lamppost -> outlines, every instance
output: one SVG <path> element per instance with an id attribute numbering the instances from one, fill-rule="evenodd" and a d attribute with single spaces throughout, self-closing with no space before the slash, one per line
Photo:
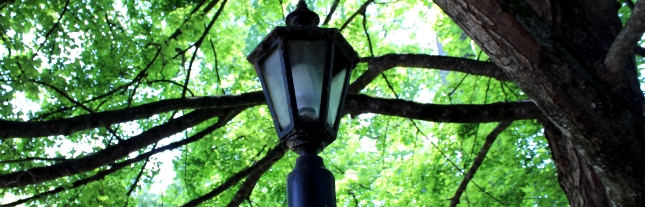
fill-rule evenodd
<path id="1" fill-rule="evenodd" d="M 295 11 L 291 12 L 286 18 L 286 27 L 281 26 L 274 28 L 254 50 L 247 56 L 247 60 L 252 63 L 260 79 L 276 130 L 281 142 L 285 142 L 290 149 L 299 154 L 294 169 L 288 176 L 287 183 L 288 205 L 291 207 L 336 206 L 334 176 L 324 166 L 323 160 L 317 154 L 336 139 L 350 75 L 359 58 L 356 52 L 336 28 L 318 28 L 319 18 L 316 13 L 308 9 L 304 1 L 300 0 Z"/>

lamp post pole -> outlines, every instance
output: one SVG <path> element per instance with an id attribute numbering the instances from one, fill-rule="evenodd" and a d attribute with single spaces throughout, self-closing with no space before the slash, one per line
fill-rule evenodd
<path id="1" fill-rule="evenodd" d="M 333 175 L 324 165 L 323 159 L 317 155 L 328 143 L 317 141 L 316 136 L 309 133 L 296 131 L 287 135 L 287 144 L 291 150 L 299 154 L 294 168 L 287 178 L 287 194 L 289 207 L 336 207 L 335 179 Z M 320 21 L 318 15 L 314 12 L 308 9 L 306 4 L 303 0 L 299 0 L 296 10 L 288 14 L 285 20 L 287 26 L 303 26 L 316 27 Z M 320 131 L 321 138 L 324 140 L 324 132 Z"/>

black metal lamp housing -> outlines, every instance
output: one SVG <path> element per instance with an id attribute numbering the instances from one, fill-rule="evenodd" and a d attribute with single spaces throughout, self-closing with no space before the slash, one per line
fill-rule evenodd
<path id="1" fill-rule="evenodd" d="M 247 56 L 247 60 L 253 64 L 262 84 L 267 103 L 272 115 L 276 130 L 281 141 L 286 141 L 289 148 L 299 154 L 317 154 L 336 138 L 349 80 L 351 72 L 358 62 L 359 58 L 356 52 L 336 28 L 317 28 L 319 21 L 318 15 L 306 7 L 305 1 L 300 1 L 296 10 L 288 15 L 286 19 L 287 27 L 280 26 L 271 31 L 255 49 Z"/>

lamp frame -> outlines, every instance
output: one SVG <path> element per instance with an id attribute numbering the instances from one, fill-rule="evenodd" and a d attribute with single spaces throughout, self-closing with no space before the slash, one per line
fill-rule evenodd
<path id="1" fill-rule="evenodd" d="M 273 29 L 251 53 L 247 56 L 247 60 L 252 63 L 260 79 L 268 106 L 271 113 L 276 131 L 281 141 L 285 141 L 301 135 L 306 135 L 310 141 L 321 141 L 325 147 L 336 139 L 351 73 L 359 61 L 358 55 L 338 30 L 334 28 L 321 28 L 313 26 L 280 26 Z M 317 41 L 326 40 L 325 60 L 324 64 L 320 107 L 318 120 L 312 121 L 301 120 L 298 111 L 290 58 L 287 46 L 288 41 Z M 281 127 L 274 104 L 267 86 L 264 72 L 261 68 L 263 63 L 276 49 L 279 53 L 282 73 L 285 89 L 290 122 L 287 126 Z M 330 98 L 333 74 L 334 70 L 343 71 L 333 67 L 337 60 L 342 61 L 340 66 L 345 66 L 345 75 L 336 116 L 331 127 L 326 121 L 331 118 L 328 114 L 330 107 Z M 302 143 L 290 143 L 290 148 Z"/>

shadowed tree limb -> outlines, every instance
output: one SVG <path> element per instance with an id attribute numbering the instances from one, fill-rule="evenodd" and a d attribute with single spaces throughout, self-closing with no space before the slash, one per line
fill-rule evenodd
<path id="1" fill-rule="evenodd" d="M 488 135 L 485 140 L 485 142 L 474 161 L 467 173 L 465 175 L 463 180 L 460 184 L 455 194 L 451 199 L 450 207 L 455 207 L 459 202 L 460 197 L 465 190 L 467 186 L 470 181 L 474 176 L 478 169 L 481 165 L 487 153 L 495 140 L 499 135 L 502 132 L 513 122 L 509 121 L 505 121 L 498 124 Z"/>
<path id="2" fill-rule="evenodd" d="M 449 105 L 427 104 L 422 104 L 404 100 L 376 98 L 360 94 L 362 95 L 353 95 L 347 98 L 344 113 L 349 114 L 353 117 L 365 113 L 372 113 L 421 120 L 436 122 L 467 123 L 475 123 L 496 122 L 517 120 L 536 119 L 542 115 L 532 101 L 527 101 L 511 103 L 494 103 L 482 105 L 455 104 Z"/>
<path id="3" fill-rule="evenodd" d="M 228 108 L 226 109 L 203 109 L 195 111 L 178 118 L 173 119 L 161 125 L 152 128 L 140 134 L 99 151 L 81 158 L 71 160 L 43 167 L 37 167 L 21 171 L 0 175 L 0 188 L 4 188 L 19 187 L 43 182 L 75 174 L 86 172 L 111 163 L 118 159 L 125 157 L 130 153 L 143 148 L 164 138 L 172 135 L 194 126 L 214 117 L 224 115 L 240 109 L 234 109 Z"/>
<path id="4" fill-rule="evenodd" d="M 40 198 L 44 196 L 55 194 L 69 189 L 79 187 L 91 182 L 102 179 L 106 176 L 132 164 L 146 159 L 155 154 L 168 150 L 172 150 L 188 144 L 199 140 L 216 130 L 224 126 L 238 114 L 243 110 L 241 109 L 236 110 L 234 109 L 227 114 L 220 117 L 216 124 L 212 125 L 192 136 L 186 139 L 166 145 L 142 154 L 134 158 L 118 163 L 109 165 L 111 167 L 107 170 L 101 171 L 94 175 L 74 182 L 69 186 L 64 186 L 58 187 L 49 191 L 37 194 L 31 197 L 19 200 L 8 204 L 4 204 L 3 206 L 15 206 L 27 202 L 31 200 Z"/>
<path id="5" fill-rule="evenodd" d="M 106 126 L 113 124 L 148 118 L 156 114 L 177 110 L 190 109 L 219 108 L 236 107 L 248 107 L 263 104 L 265 103 L 264 97 L 261 91 L 259 92 L 253 92 L 237 95 L 210 97 L 168 99 L 124 109 L 87 114 L 69 118 L 45 121 L 24 122 L 14 121 L 6 121 L 0 120 L 0 139 L 7 138 L 29 138 L 58 135 L 66 135 L 83 130 Z"/>
<path id="6" fill-rule="evenodd" d="M 38 122 L 0 121 L 0 139 L 21 137 L 29 138 L 58 135 L 65 135 L 84 130 L 105 126 L 112 124 L 148 118 L 154 115 L 175 110 L 236 107 L 248 107 L 265 104 L 265 100 L 262 92 L 251 92 L 245 94 L 215 97 L 194 97 L 163 100 L 130 108 L 101 112 L 62 119 Z M 470 123 L 497 122 L 507 120 L 534 119 L 541 114 L 531 101 L 507 103 L 498 103 L 479 105 L 445 105 L 416 103 L 412 101 L 380 98 L 359 94 L 349 94 L 346 100 L 345 113 L 356 115 L 364 113 L 371 113 L 411 118 L 429 121 L 446 122 L 463 122 Z"/>
<path id="7" fill-rule="evenodd" d="M 208 193 L 197 198 L 183 205 L 183 206 L 188 207 L 196 206 L 200 204 L 213 198 L 236 184 L 241 180 L 250 175 L 250 174 L 266 165 L 269 165 L 269 167 L 281 158 L 287 151 L 286 144 L 280 142 L 276 147 L 272 149 L 260 160 L 253 165 L 241 171 L 230 177 L 223 183 Z"/>
<path id="8" fill-rule="evenodd" d="M 623 28 L 614 40 L 604 60 L 605 67 L 612 73 L 616 73 L 622 70 L 624 64 L 631 55 L 630 55 L 645 32 L 645 1 L 638 1 L 634 7 L 631 15 Z"/>
<path id="9" fill-rule="evenodd" d="M 230 207 L 237 207 L 243 202 L 248 199 L 261 176 L 269 170 L 273 165 L 277 159 L 275 161 L 263 165 L 259 167 L 254 171 L 250 174 L 247 177 L 238 190 L 233 198 L 227 206 Z"/>
<path id="10" fill-rule="evenodd" d="M 470 74 L 491 77 L 501 81 L 507 81 L 509 79 L 498 66 L 491 62 L 486 62 L 468 59 L 443 56 L 437 56 L 422 54 L 388 54 L 378 57 L 367 57 L 361 58 L 360 62 L 368 63 L 369 69 L 365 72 L 355 81 L 348 87 L 348 93 L 357 93 L 363 88 L 373 81 L 377 77 L 386 70 L 396 67 L 409 67 L 435 69 L 462 72 Z"/>

